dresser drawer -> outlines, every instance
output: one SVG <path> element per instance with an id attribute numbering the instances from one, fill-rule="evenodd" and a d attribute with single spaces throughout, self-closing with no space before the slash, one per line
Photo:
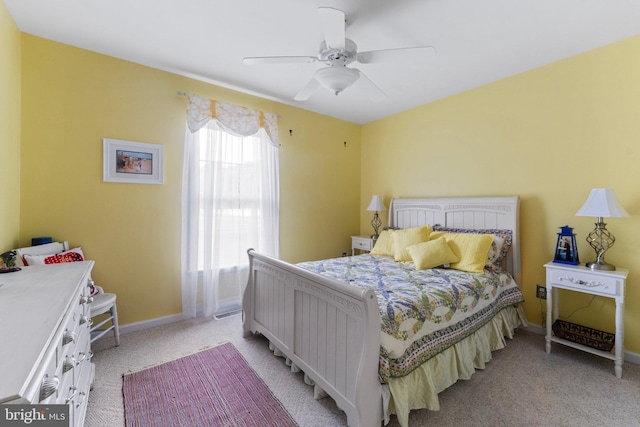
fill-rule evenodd
<path id="1" fill-rule="evenodd" d="M 582 291 L 586 290 L 590 293 L 596 293 L 604 295 L 609 295 L 613 296 L 621 294 L 622 290 L 622 281 L 616 277 L 604 275 L 598 275 L 591 272 L 572 271 L 561 269 L 551 269 L 549 272 L 549 279 L 555 286 Z"/>

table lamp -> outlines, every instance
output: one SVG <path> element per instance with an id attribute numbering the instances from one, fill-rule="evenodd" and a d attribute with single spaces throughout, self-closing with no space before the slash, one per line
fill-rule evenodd
<path id="1" fill-rule="evenodd" d="M 378 231 L 382 223 L 377 212 L 382 211 L 386 211 L 386 208 L 381 199 L 379 195 L 374 195 L 372 198 L 370 203 L 366 211 L 375 211 L 371 224 L 374 230 L 374 234 L 370 237 L 375 240 L 379 237 Z"/>
<path id="2" fill-rule="evenodd" d="M 596 228 L 587 236 L 586 240 L 596 252 L 596 261 L 586 263 L 586 266 L 594 270 L 616 270 L 615 266 L 606 263 L 604 259 L 605 253 L 615 242 L 614 236 L 606 229 L 606 225 L 603 221 L 603 217 L 628 217 L 629 215 L 617 200 L 614 190 L 609 188 L 593 188 L 585 203 L 576 214 L 576 216 L 591 216 L 599 218 L 595 224 Z"/>

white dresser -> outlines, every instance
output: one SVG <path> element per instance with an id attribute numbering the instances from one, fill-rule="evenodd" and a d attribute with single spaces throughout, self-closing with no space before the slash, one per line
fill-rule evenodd
<path id="1" fill-rule="evenodd" d="M 84 424 L 90 386 L 93 380 L 94 371 L 91 356 L 89 329 L 91 324 L 89 303 L 90 299 L 87 283 L 94 261 L 79 262 L 40 266 L 23 267 L 22 271 L 12 273 L 0 274 L 0 386 L 0 403 L 35 404 L 69 404 L 69 426 L 80 426 Z"/>

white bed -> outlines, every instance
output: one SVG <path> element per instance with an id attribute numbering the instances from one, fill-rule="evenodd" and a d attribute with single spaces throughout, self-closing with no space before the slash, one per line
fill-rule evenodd
<path id="1" fill-rule="evenodd" d="M 504 346 L 504 336 L 511 336 L 514 328 L 525 322 L 521 307 L 509 307 L 503 310 L 475 333 L 461 340 L 423 364 L 409 375 L 381 384 L 379 373 L 381 353 L 381 316 L 376 293 L 371 289 L 363 289 L 249 250 L 250 274 L 243 300 L 243 335 L 262 334 L 296 367 L 300 369 L 321 389 L 331 396 L 346 414 L 349 426 L 379 426 L 389 411 L 396 414 L 401 425 L 407 426 L 409 410 L 421 408 L 438 409 L 437 394 L 460 378 L 469 378 L 476 368 L 481 368 L 490 357 L 490 351 Z M 518 229 L 519 197 L 393 199 L 390 206 L 389 226 L 402 229 L 436 224 L 447 228 L 480 230 L 491 229 L 510 230 L 512 240 L 510 249 L 503 264 L 518 284 L 520 279 L 520 251 Z M 466 360 L 452 377 L 435 380 L 427 377 L 435 376 L 435 365 L 444 358 L 455 358 L 457 346 L 465 346 Z M 411 388 L 421 381 L 414 381 L 417 376 L 428 379 L 431 396 L 423 401 L 416 401 Z"/>

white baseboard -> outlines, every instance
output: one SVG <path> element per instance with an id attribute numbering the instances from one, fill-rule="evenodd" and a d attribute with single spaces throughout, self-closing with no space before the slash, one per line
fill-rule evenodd
<path id="1" fill-rule="evenodd" d="M 177 322 L 185 319 L 182 314 L 176 314 L 152 319 L 128 324 L 120 326 L 120 333 L 123 334 L 147 329 L 168 324 Z"/>
<path id="2" fill-rule="evenodd" d="M 625 357 L 624 361 L 640 365 L 640 354 L 624 350 Z"/>
<path id="3" fill-rule="evenodd" d="M 123 334 L 147 329 L 181 321 L 187 319 L 183 314 L 175 314 L 173 315 L 165 316 L 147 320 L 123 325 L 120 326 L 120 333 Z M 237 312 L 241 315 L 242 309 L 235 305 L 227 307 L 222 307 L 230 310 L 226 312 L 221 312 L 218 316 L 221 318 L 228 317 L 226 315 Z M 201 306 L 199 306 L 196 313 L 196 318 L 199 318 L 203 316 L 203 311 Z"/>
<path id="4" fill-rule="evenodd" d="M 640 365 L 640 354 L 632 352 L 625 350 L 624 353 L 624 361 Z M 529 326 L 525 329 L 531 332 L 542 335 L 546 335 L 546 329 L 539 325 L 531 323 L 529 323 Z"/>

